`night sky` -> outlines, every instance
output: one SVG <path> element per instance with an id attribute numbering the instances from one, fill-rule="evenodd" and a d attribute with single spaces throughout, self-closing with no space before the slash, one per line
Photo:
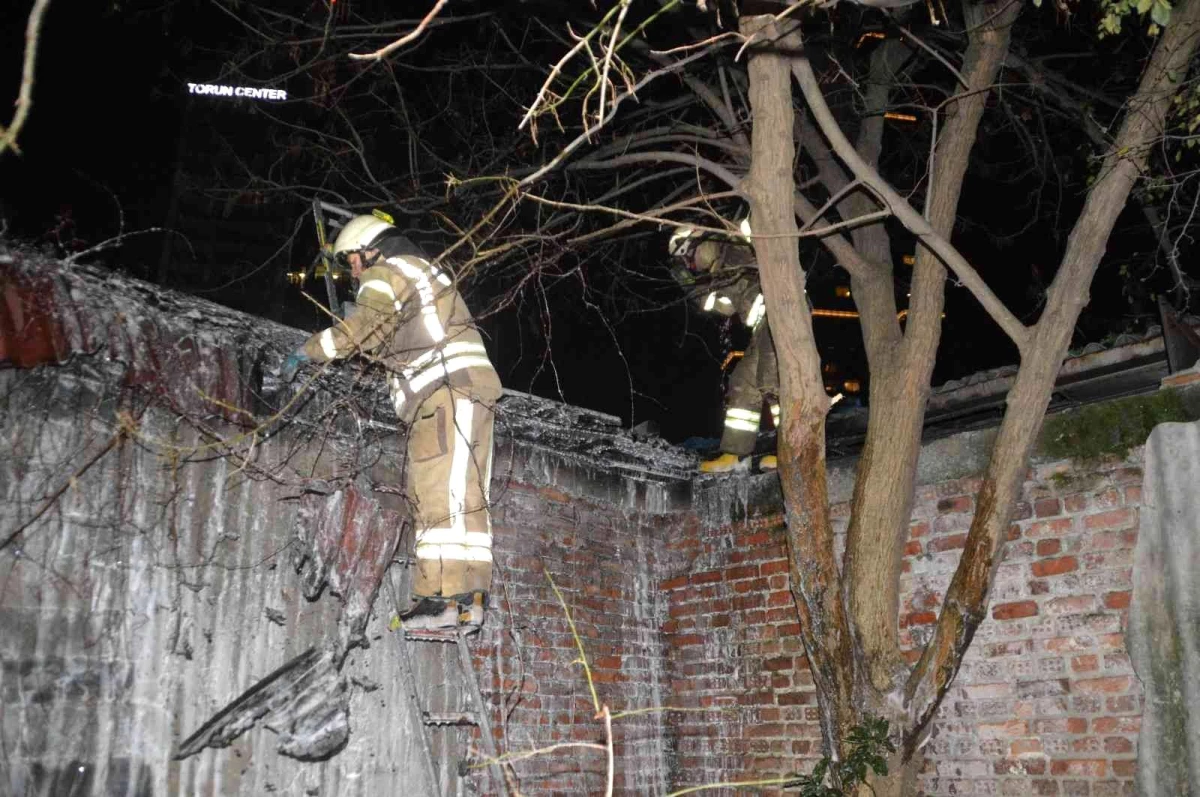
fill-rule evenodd
<path id="1" fill-rule="evenodd" d="M 274 193 L 238 172 L 298 174 L 304 153 L 288 152 L 281 124 L 311 124 L 335 110 L 317 103 L 290 102 L 263 109 L 246 100 L 187 96 L 186 81 L 239 84 L 222 76 L 249 33 L 214 3 L 70 3 L 57 0 L 44 21 L 32 115 L 20 138 L 22 155 L 0 154 L 0 211 L 11 236 L 66 254 L 125 231 L 170 225 L 186 236 L 148 232 L 94 258 L 93 262 L 306 329 L 317 330 L 321 318 L 285 275 L 312 262 L 317 245 L 299 191 Z M 667 274 L 666 232 L 642 228 L 604 256 L 611 269 L 576 252 L 536 287 L 507 302 L 497 301 L 510 287 L 500 275 L 476 280 L 468 293 L 505 386 L 620 415 L 625 423 L 655 420 L 670 441 L 719 434 L 721 410 L 721 364 L 727 343 L 742 344 L 746 336 L 690 311 Z M 967 180 L 954 242 L 1017 313 L 1032 321 L 1083 198 L 1083 140 L 1054 153 L 1063 180 L 1018 176 L 1028 159 L 1021 136 L 999 118 Z M 1145 261 L 1155 247 L 1132 210 L 1118 226 L 1075 345 L 1154 322 L 1151 297 L 1162 275 L 1130 285 L 1118 272 L 1119 263 Z M 935 383 L 1015 360 L 1015 354 L 965 290 L 947 286 L 947 318 Z M 0 97 L 15 97 L 24 25 L 32 0 L 18 0 L 0 9 Z M 849 378 L 867 376 L 855 322 L 817 320 L 823 356 Z M 802 249 L 810 270 L 810 294 L 818 307 L 853 308 L 834 292 L 849 281 L 818 246 Z M 887 149 L 908 154 L 893 179 L 908 178 L 929 143 L 927 125 L 889 126 Z M 276 85 L 301 95 L 309 84 L 264 59 L 247 65 L 264 79 L 278 69 Z M 436 251 L 438 242 L 432 217 L 409 212 L 412 238 Z M 494 125 L 514 127 L 513 109 L 530 98 L 497 94 Z M 466 47 L 474 33 L 437 33 L 434 44 Z M 896 261 L 912 251 L 912 241 L 898 228 L 893 236 Z M 445 118 L 428 120 L 434 138 L 437 124 L 462 125 L 449 102 Z M 323 13 L 321 4 L 288 3 L 294 14 Z M 1046 48 L 1079 48 L 1065 27 L 1062 42 L 1044 41 Z M 416 66 L 433 57 L 430 46 L 411 57 Z M 897 264 L 898 298 L 910 270 Z M 361 3 L 354 11 L 369 17 L 371 4 Z"/>

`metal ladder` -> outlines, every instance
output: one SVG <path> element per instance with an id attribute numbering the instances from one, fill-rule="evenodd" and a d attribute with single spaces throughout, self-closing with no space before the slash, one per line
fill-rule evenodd
<path id="1" fill-rule="evenodd" d="M 427 779 L 432 785 L 436 797 L 441 797 L 441 786 L 434 761 L 429 731 L 431 727 L 475 726 L 479 728 L 484 751 L 491 760 L 489 769 L 502 790 L 507 794 L 508 786 L 502 766 L 496 761 L 498 754 L 488 707 L 484 702 L 465 633 L 459 630 L 441 632 L 425 631 L 406 631 L 401 627 L 393 633 L 397 640 L 401 675 L 407 694 L 409 715 L 412 726 L 424 729 L 420 736 L 420 745 Z M 415 671 L 408 646 L 413 642 L 426 642 L 455 645 L 459 668 L 476 711 L 434 713 L 422 709 Z M 397 616 L 401 613 L 399 597 L 391 579 L 387 578 L 387 584 Z"/>

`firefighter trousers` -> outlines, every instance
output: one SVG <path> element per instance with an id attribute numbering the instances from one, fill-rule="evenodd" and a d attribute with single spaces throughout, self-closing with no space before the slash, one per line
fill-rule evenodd
<path id="1" fill-rule="evenodd" d="M 492 465 L 494 405 L 500 394 L 499 383 L 482 383 L 465 387 L 439 386 L 418 407 L 409 429 L 407 477 L 408 495 L 415 502 L 416 554 L 417 567 L 411 591 L 415 597 L 453 597 L 490 589 L 492 569 L 492 535 L 489 498 Z"/>
<path id="2" fill-rule="evenodd" d="M 720 447 L 721 451 L 743 457 L 753 452 L 760 425 L 762 404 L 765 397 L 772 398 L 771 408 L 776 427 L 779 423 L 778 404 L 778 367 L 776 353 L 768 326 L 765 320 L 756 327 L 744 356 L 735 367 L 730 377 L 724 424 Z"/>

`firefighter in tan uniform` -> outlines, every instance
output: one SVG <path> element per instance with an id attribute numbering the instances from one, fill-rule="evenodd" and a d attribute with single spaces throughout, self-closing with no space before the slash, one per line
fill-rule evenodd
<path id="1" fill-rule="evenodd" d="M 746 240 L 713 236 L 686 228 L 677 231 L 670 240 L 669 253 L 683 262 L 685 269 L 676 269 L 676 278 L 696 294 L 695 299 L 702 311 L 716 313 L 726 317 L 735 316 L 751 330 L 751 342 L 730 377 L 719 456 L 701 463 L 702 472 L 721 472 L 748 468 L 760 425 L 763 400 L 768 398 L 775 426 L 779 427 L 778 370 L 776 354 L 766 317 L 766 309 L 758 278 L 753 251 Z M 759 462 L 760 469 L 769 470 L 777 467 L 776 455 L 768 455 Z M 743 237 L 749 235 L 749 224 L 744 221 L 741 227 Z"/>
<path id="2" fill-rule="evenodd" d="M 416 554 L 417 568 L 412 587 L 415 606 L 401 618 L 408 629 L 480 627 L 492 573 L 492 531 L 488 500 L 493 448 L 493 408 L 502 388 L 469 311 L 449 277 L 430 264 L 418 248 L 390 223 L 374 216 L 357 216 L 347 223 L 334 244 L 334 256 L 358 278 L 357 310 L 345 320 L 311 337 L 289 361 L 291 373 L 302 360 L 321 363 L 361 353 L 384 365 L 395 413 L 408 427 L 407 495 L 415 502 Z"/>

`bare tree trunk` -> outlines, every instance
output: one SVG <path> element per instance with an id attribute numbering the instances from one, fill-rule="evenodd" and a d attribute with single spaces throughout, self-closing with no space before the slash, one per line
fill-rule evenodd
<path id="1" fill-rule="evenodd" d="M 848 583 L 849 605 L 875 688 L 888 694 L 908 677 L 898 643 L 899 583 L 901 556 L 907 538 L 915 491 L 915 477 L 927 399 L 940 336 L 946 271 L 928 249 L 920 248 L 916 259 L 909 319 L 903 344 L 886 368 L 872 371 L 872 410 L 856 479 L 843 573 Z M 990 90 L 1004 61 L 1009 46 L 1011 26 L 1022 6 L 1013 2 L 996 14 L 991 6 L 966 4 L 963 10 L 971 32 L 962 72 L 966 82 L 959 99 L 949 106 L 951 116 L 943 127 L 936 150 L 927 221 L 940 236 L 949 239 L 953 230 L 962 185 Z"/>
<path id="2" fill-rule="evenodd" d="M 753 114 L 751 169 L 744 185 L 755 224 L 754 246 L 780 366 L 782 425 L 779 441 L 780 476 L 785 498 L 792 589 L 800 613 L 802 642 L 808 655 L 822 713 L 824 742 L 833 752 L 847 729 L 854 725 L 855 659 L 848 619 L 843 605 L 828 510 L 824 437 L 824 423 L 829 404 L 824 389 L 795 236 L 797 229 L 793 212 L 794 117 L 787 57 L 778 50 L 779 29 L 771 16 L 742 17 L 740 30 L 758 41 L 749 51 L 750 103 Z"/>

